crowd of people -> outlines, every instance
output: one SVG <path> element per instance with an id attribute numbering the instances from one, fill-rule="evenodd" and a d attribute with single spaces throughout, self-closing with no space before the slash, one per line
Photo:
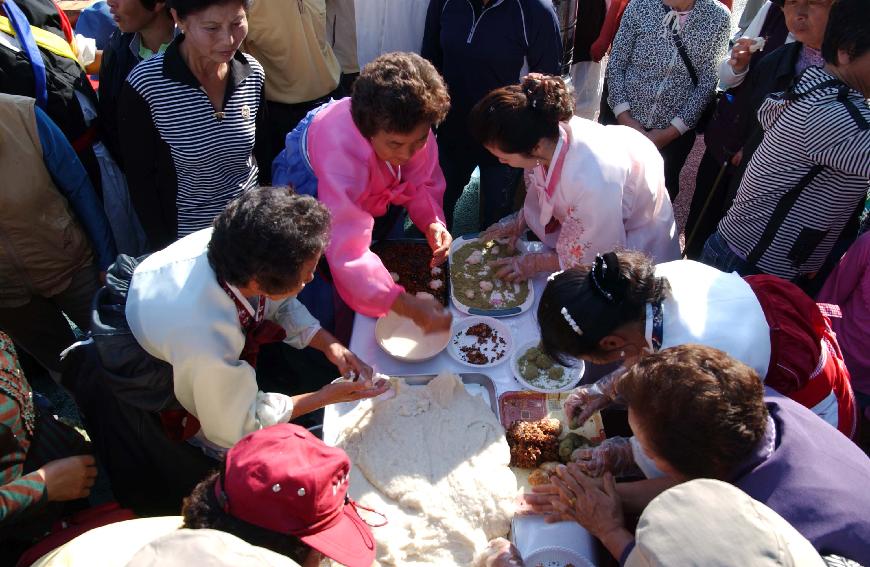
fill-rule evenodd
<path id="1" fill-rule="evenodd" d="M 402 234 L 422 236 L 431 250 L 430 269 L 442 270 L 459 226 L 457 202 L 475 184 L 481 239 L 541 241 L 535 251 L 497 261 L 493 272 L 507 282 L 547 278 L 536 312 L 542 347 L 554 360 L 616 366 L 597 383 L 580 385 L 565 401 L 564 414 L 578 425 L 596 412 L 622 406 L 630 434 L 580 451 L 526 499 L 546 520 L 578 522 L 623 565 L 740 563 L 870 564 L 870 461 L 860 440 L 870 422 L 870 236 L 862 234 L 870 204 L 870 3 L 866 0 L 749 0 L 735 35 L 728 1 L 715 0 L 604 0 L 574 2 L 577 25 L 565 26 L 552 0 L 99 0 L 72 21 L 53 0 L 0 0 L 0 474 L 0 565 L 183 564 L 207 555 L 220 564 L 317 565 L 325 558 L 350 567 L 370 567 L 375 555 L 377 522 L 347 497 L 348 456 L 312 435 L 327 405 L 379 396 L 390 386 L 348 347 L 354 313 L 378 318 L 394 311 L 430 333 L 450 329 L 452 314 L 429 296 L 409 293 L 372 251 L 373 244 Z M 687 222 L 679 228 L 673 205 L 687 158 L 702 137 L 704 145 Z M 479 562 L 488 567 L 524 565 L 521 555 L 506 540 L 495 540 Z M 72 397 L 82 423 L 71 423 L 38 388 L 40 376 Z"/>

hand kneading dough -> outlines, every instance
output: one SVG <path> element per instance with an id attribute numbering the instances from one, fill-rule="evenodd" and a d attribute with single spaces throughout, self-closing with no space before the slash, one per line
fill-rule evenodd
<path id="1" fill-rule="evenodd" d="M 489 539 L 508 534 L 517 494 L 516 478 L 508 467 L 510 456 L 504 430 L 496 417 L 483 400 L 468 393 L 456 375 L 443 373 L 425 386 L 408 386 L 399 381 L 395 398 L 378 402 L 364 401 L 342 419 L 343 432 L 337 444 L 346 450 L 354 465 L 351 472 L 350 495 L 361 504 L 384 514 L 388 520 L 387 526 L 373 528 L 378 547 L 376 566 L 469 566 L 487 546 Z M 363 516 L 376 524 L 378 518 L 363 511 Z"/>

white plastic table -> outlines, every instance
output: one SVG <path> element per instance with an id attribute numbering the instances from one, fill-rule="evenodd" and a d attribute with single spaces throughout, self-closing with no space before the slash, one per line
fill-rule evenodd
<path id="1" fill-rule="evenodd" d="M 377 345 L 374 334 L 376 319 L 356 314 L 349 348 L 378 372 L 393 376 L 421 374 L 436 374 L 446 370 L 456 373 L 476 372 L 486 374 L 494 383 L 497 398 L 507 391 L 520 391 L 525 389 L 514 377 L 511 368 L 511 352 L 506 356 L 500 364 L 486 369 L 463 364 L 453 359 L 445 350 L 431 360 L 415 363 L 402 362 L 390 357 Z M 579 525 L 567 522 L 546 525 L 540 517 L 516 517 L 513 525 L 516 545 L 522 554 L 527 554 L 543 546 L 557 544 L 577 550 L 590 558 L 590 564 L 594 564 L 594 538 Z M 518 315 L 500 319 L 510 330 L 515 347 L 536 339 L 540 335 L 535 317 L 540 295 L 546 284 L 546 277 L 539 277 L 532 281 L 535 294 L 533 306 L 527 311 Z M 338 437 L 338 418 L 353 408 L 354 402 L 327 406 L 325 410 L 323 430 L 325 442 L 332 444 Z M 610 367 L 598 367 L 587 364 L 583 382 L 600 377 Z M 457 310 L 451 303 L 450 307 L 455 322 L 469 316 Z"/>

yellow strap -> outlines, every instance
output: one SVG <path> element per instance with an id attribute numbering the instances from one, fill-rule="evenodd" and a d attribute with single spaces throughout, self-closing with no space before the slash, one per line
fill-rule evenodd
<path id="1" fill-rule="evenodd" d="M 51 32 L 31 25 L 31 32 L 38 46 L 62 57 L 68 58 L 79 63 L 77 56 L 72 47 L 66 40 Z M 9 20 L 4 16 L 0 16 L 0 30 L 10 35 L 15 36 L 14 30 Z"/>

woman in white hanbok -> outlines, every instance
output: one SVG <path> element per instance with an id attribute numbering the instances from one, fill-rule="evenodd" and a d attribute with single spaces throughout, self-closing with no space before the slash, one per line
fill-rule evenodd
<path id="1" fill-rule="evenodd" d="M 501 162 L 525 169 L 527 192 L 523 208 L 519 213 L 488 228 L 483 235 L 484 239 L 507 238 L 513 242 L 528 229 L 532 230 L 545 246 L 546 250 L 500 261 L 499 277 L 510 281 L 527 279 L 541 272 L 549 273 L 592 262 L 597 254 L 614 249 L 632 249 L 641 251 L 661 262 L 677 259 L 680 255 L 679 236 L 664 179 L 663 161 L 654 145 L 642 134 L 624 126 L 605 126 L 573 115 L 573 97 L 561 78 L 532 74 L 521 83 L 492 91 L 472 110 L 471 133 Z"/>

